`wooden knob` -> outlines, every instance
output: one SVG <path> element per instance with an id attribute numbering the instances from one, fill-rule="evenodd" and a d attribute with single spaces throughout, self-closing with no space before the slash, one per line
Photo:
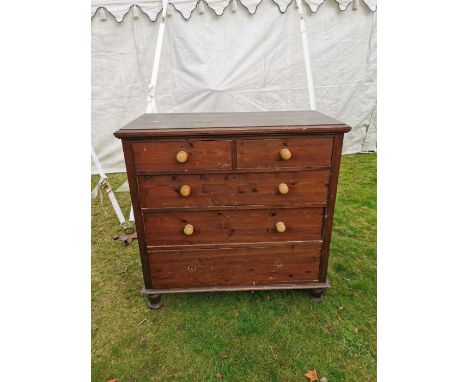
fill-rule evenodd
<path id="1" fill-rule="evenodd" d="M 191 193 L 191 187 L 187 185 L 183 185 L 180 189 L 179 192 L 182 197 L 188 197 Z"/>
<path id="2" fill-rule="evenodd" d="M 278 190 L 282 195 L 283 193 L 283 195 L 288 193 L 289 189 L 287 185 L 288 184 L 282 183 L 278 185 Z"/>
<path id="3" fill-rule="evenodd" d="M 189 224 L 186 224 L 184 227 L 183 231 L 186 236 L 191 236 L 193 234 L 194 230 L 194 229 L 193 225 Z"/>
<path id="4" fill-rule="evenodd" d="M 188 159 L 188 153 L 184 151 L 179 151 L 176 156 L 176 158 L 177 162 L 182 163 L 186 162 Z"/>
<path id="5" fill-rule="evenodd" d="M 292 154 L 290 150 L 286 148 L 284 148 L 280 150 L 280 156 L 282 160 L 289 160 L 291 158 Z"/>
<path id="6" fill-rule="evenodd" d="M 286 227 L 285 223 L 281 222 L 277 222 L 276 224 L 276 228 L 277 232 L 282 233 L 286 231 Z"/>

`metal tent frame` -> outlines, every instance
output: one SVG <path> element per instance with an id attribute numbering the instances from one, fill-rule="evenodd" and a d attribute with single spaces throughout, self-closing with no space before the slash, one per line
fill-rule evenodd
<path id="1" fill-rule="evenodd" d="M 136 233 L 134 229 L 133 205 L 130 209 L 129 220 L 125 219 L 106 175 L 98 159 L 93 147 L 91 147 L 92 158 L 97 168 L 100 175 L 99 187 L 108 195 L 119 222 L 123 229 L 125 234 L 113 237 L 121 240 L 126 245 L 131 244 L 132 240 L 136 238 Z M 155 100 L 156 86 L 158 75 L 166 22 L 169 0 L 162 0 L 162 17 L 158 33 L 151 77 L 149 85 L 146 107 L 146 113 L 157 113 L 157 108 Z M 310 110 L 315 110 L 315 96 L 308 43 L 307 32 L 305 24 L 302 4 L 302 0 L 295 0 L 299 16 L 299 24 L 302 42 L 305 65 Z"/>

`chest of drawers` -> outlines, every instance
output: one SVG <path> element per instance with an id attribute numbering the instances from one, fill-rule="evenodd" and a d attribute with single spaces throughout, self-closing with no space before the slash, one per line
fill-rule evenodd
<path id="1" fill-rule="evenodd" d="M 298 111 L 294 112 L 155 114 L 145 114 L 115 133 L 122 141 L 134 213 L 144 280 L 143 294 L 147 296 L 150 308 L 159 308 L 164 293 L 280 289 L 310 289 L 313 298 L 318 300 L 329 285 L 327 279 L 328 256 L 343 137 L 350 127 L 315 111 Z"/>

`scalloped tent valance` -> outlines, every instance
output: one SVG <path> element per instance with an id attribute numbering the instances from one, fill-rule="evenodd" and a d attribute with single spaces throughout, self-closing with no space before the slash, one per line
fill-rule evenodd
<path id="1" fill-rule="evenodd" d="M 150 0 L 141 0 L 135 3 L 115 0 L 92 0 L 91 7 L 91 18 L 95 15 L 98 10 L 102 10 L 101 18 L 105 18 L 104 9 L 112 15 L 117 22 L 121 22 L 131 10 L 134 17 L 137 17 L 139 10 L 147 15 L 151 21 L 155 21 L 162 8 L 162 0 L 158 1 Z M 189 19 L 193 11 L 200 2 L 199 9 L 202 14 L 205 2 L 218 16 L 223 14 L 231 2 L 231 11 L 236 12 L 238 2 L 247 9 L 249 13 L 254 14 L 258 6 L 263 0 L 173 0 L 168 2 L 186 19 Z M 340 10 L 344 11 L 350 6 L 355 9 L 358 8 L 361 1 L 366 4 L 371 11 L 376 11 L 377 4 L 377 0 L 335 0 Z M 281 13 L 285 13 L 289 6 L 294 0 L 272 0 L 278 7 Z M 319 8 L 326 0 L 304 0 L 312 12 L 317 12 Z"/>

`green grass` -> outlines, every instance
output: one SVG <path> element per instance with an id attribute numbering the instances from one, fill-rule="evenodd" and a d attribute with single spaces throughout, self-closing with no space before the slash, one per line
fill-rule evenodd
<path id="1" fill-rule="evenodd" d="M 119 232 L 118 223 L 108 200 L 104 198 L 102 207 L 98 198 L 92 202 L 92 381 L 106 381 L 113 378 L 123 381 L 217 381 L 216 373 L 221 373 L 223 381 L 307 381 L 303 374 L 308 370 L 316 368 L 320 377 L 325 376 L 331 381 L 376 381 L 376 154 L 371 154 L 343 155 L 336 206 L 329 265 L 329 278 L 331 286 L 320 304 L 311 303 L 307 291 L 234 292 L 166 295 L 162 309 L 155 311 L 149 310 L 140 294 L 142 278 L 137 242 L 126 248 L 110 239 L 112 235 Z M 130 203 L 129 193 L 118 193 L 117 198 L 127 215 Z M 125 180 L 125 174 L 110 175 L 111 183 L 115 189 Z M 92 177 L 92 185 L 96 185 L 97 177 Z"/>

